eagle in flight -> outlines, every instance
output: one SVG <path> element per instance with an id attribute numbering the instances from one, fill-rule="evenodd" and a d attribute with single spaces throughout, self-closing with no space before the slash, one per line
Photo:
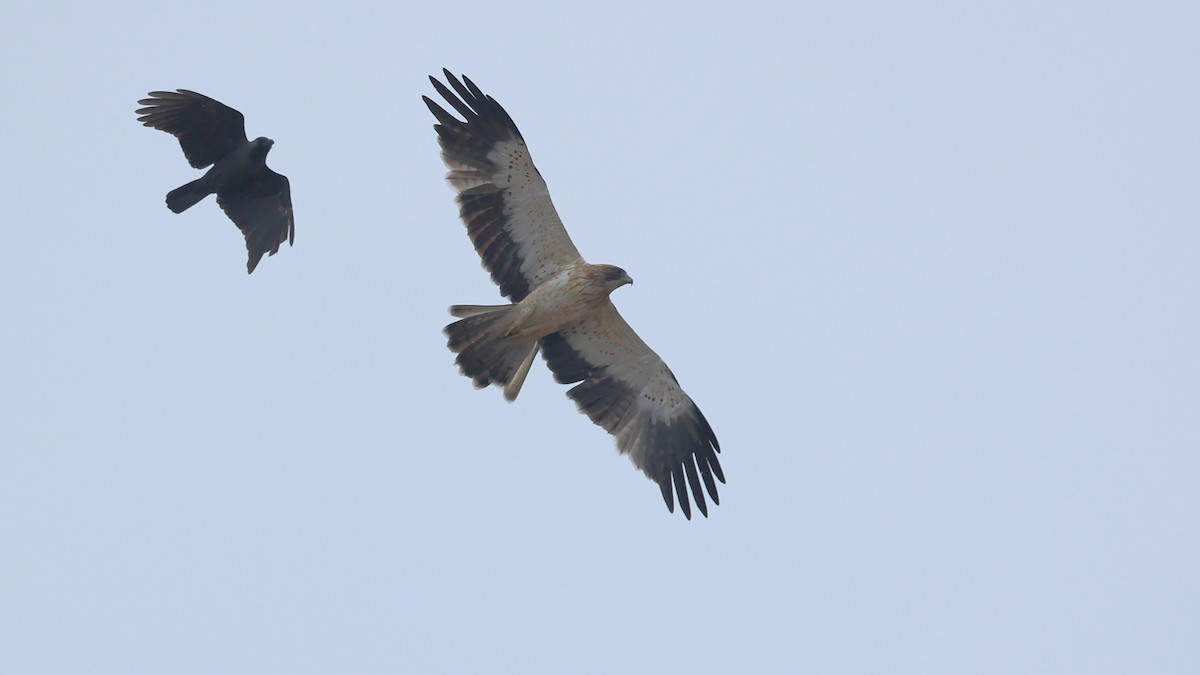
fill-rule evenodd
<path id="1" fill-rule="evenodd" d="M 630 328 L 608 297 L 612 291 L 633 281 L 619 266 L 587 263 L 572 243 L 516 125 L 502 106 L 465 76 L 460 80 L 444 69 L 449 88 L 431 75 L 432 86 L 463 119 L 458 119 L 428 97 L 422 98 L 434 116 L 448 181 L 456 191 L 460 214 L 482 263 L 511 305 L 452 305 L 448 311 L 459 319 L 444 329 L 461 371 L 479 388 L 492 384 L 502 386 L 507 401 L 515 400 L 539 350 L 559 383 L 576 385 L 566 393 L 588 417 L 615 437 L 618 449 L 659 486 L 668 509 L 673 513 L 676 497 L 685 516 L 691 518 L 689 489 L 699 511 L 707 516 L 705 490 L 714 504 L 719 503 L 716 481 L 726 482 L 718 460 L 719 445 L 712 427 L 661 358 Z"/>
<path id="2" fill-rule="evenodd" d="M 251 142 L 245 134 L 243 114 L 211 98 L 192 91 L 180 89 L 175 92 L 155 91 L 139 102 L 143 107 L 137 110 L 138 120 L 146 126 L 168 132 L 177 138 L 188 162 L 196 169 L 212 166 L 203 176 L 168 193 L 165 201 L 172 212 L 181 213 L 211 194 L 216 193 L 218 204 L 244 235 L 248 252 L 247 273 L 252 273 L 264 254 L 275 255 L 285 240 L 291 245 L 294 239 L 294 224 L 289 180 L 266 166 L 265 159 L 274 142 L 262 136 Z"/>

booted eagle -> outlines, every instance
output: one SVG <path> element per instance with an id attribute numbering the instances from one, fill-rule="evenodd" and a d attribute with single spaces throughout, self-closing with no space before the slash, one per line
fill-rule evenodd
<path id="1" fill-rule="evenodd" d="M 146 107 L 137 110 L 138 120 L 146 126 L 165 131 L 177 137 L 187 160 L 197 170 L 213 165 L 203 176 L 168 193 L 165 201 L 172 212 L 181 213 L 211 194 L 216 194 L 218 204 L 244 235 L 248 252 L 247 273 L 252 273 L 264 254 L 275 255 L 285 240 L 291 245 L 294 239 L 294 225 L 289 180 L 266 166 L 265 159 L 274 142 L 262 136 L 250 142 L 245 133 L 242 113 L 202 94 L 180 89 L 175 92 L 155 91 L 138 103 Z"/>
<path id="2" fill-rule="evenodd" d="M 668 509 L 673 513 L 676 497 L 685 516 L 691 518 L 689 489 L 699 511 L 707 516 L 705 489 L 713 503 L 720 503 L 715 480 L 726 482 L 718 461 L 719 443 L 710 425 L 660 357 L 628 325 L 611 302 L 609 293 L 633 280 L 618 266 L 586 263 L 570 239 L 518 129 L 506 111 L 465 76 L 460 80 L 444 69 L 449 88 L 433 77 L 429 78 L 436 90 L 463 119 L 458 119 L 428 97 L 422 97 L 433 115 L 449 183 L 457 190 L 461 217 L 481 260 L 512 305 L 451 305 L 449 312 L 460 319 L 444 329 L 461 371 L 479 388 L 492 384 L 501 385 L 506 399 L 515 400 L 539 349 L 559 384 L 579 383 L 566 393 L 591 420 L 614 436 L 619 450 L 659 486 Z"/>

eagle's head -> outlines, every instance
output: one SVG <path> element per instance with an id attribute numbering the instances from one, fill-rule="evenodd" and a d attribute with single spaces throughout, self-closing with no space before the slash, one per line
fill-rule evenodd
<path id="1" fill-rule="evenodd" d="M 619 267 L 611 265 L 601 265 L 602 277 L 610 292 L 621 286 L 634 283 L 632 279 L 625 270 Z"/>

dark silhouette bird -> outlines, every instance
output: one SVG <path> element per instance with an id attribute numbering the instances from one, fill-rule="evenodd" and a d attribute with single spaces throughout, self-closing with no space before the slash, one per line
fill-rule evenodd
<path id="1" fill-rule="evenodd" d="M 294 239 L 294 223 L 289 180 L 266 166 L 265 159 L 274 142 L 262 136 L 251 142 L 245 134 L 243 114 L 211 98 L 189 90 L 180 89 L 175 92 L 154 91 L 138 103 L 144 106 L 137 110 L 138 120 L 146 126 L 165 131 L 177 137 L 188 162 L 196 169 L 212 166 L 202 177 L 169 192 L 166 197 L 167 206 L 175 213 L 181 213 L 211 194 L 216 194 L 218 204 L 244 235 L 249 256 L 247 265 L 248 273 L 252 273 L 264 254 L 275 255 L 285 240 L 291 245 Z"/>

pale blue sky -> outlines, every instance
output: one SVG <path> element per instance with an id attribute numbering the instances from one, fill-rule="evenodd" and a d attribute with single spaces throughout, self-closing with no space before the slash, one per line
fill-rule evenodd
<path id="1" fill-rule="evenodd" d="M 14 4 L 0 10 L 5 244 L 0 250 L 0 542 L 0 670 L 15 673 L 463 673 L 468 672 L 1187 673 L 1200 664 L 1200 458 L 1199 9 L 1194 3 L 914 3 L 756 3 L 452 4 L 138 3 Z M 621 264 L 638 282 L 613 296 L 622 313 L 669 364 L 717 430 L 728 482 L 708 520 L 667 514 L 658 492 L 567 399 L 539 360 L 516 404 L 459 376 L 441 333 L 448 304 L 498 300 L 459 222 L 422 95 L 443 66 L 470 76 L 517 120 L 577 246 L 591 261 Z M 297 242 L 246 276 L 243 240 L 211 200 L 177 216 L 163 205 L 165 192 L 195 177 L 172 137 L 137 124 L 134 109 L 148 90 L 197 89 L 244 112 L 249 134 L 276 140 L 269 164 L 292 180 Z"/>

